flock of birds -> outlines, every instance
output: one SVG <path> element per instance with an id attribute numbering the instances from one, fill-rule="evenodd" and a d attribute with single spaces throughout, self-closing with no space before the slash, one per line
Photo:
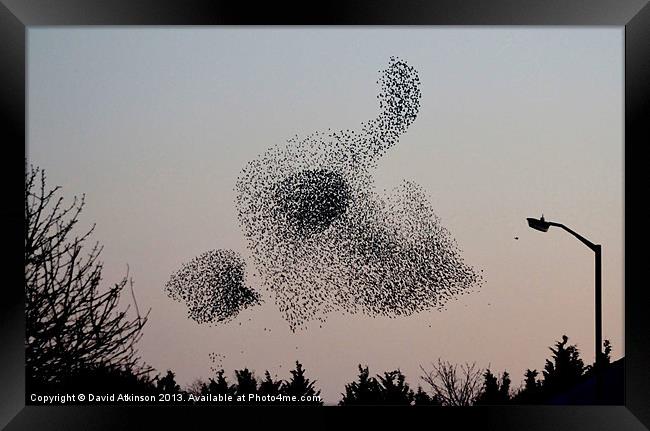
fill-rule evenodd
<path id="1" fill-rule="evenodd" d="M 242 309 L 261 303 L 261 298 L 259 293 L 247 287 L 245 283 L 245 262 L 235 251 L 218 249 L 206 252 L 196 257 L 171 276 L 165 287 L 167 295 L 173 299 L 184 302 L 187 306 L 189 315 L 198 323 L 214 323 L 231 321 Z"/>
<path id="2" fill-rule="evenodd" d="M 208 356 L 210 360 L 213 365 L 211 367 L 210 365 L 210 370 L 214 373 L 216 373 L 223 369 L 223 360 L 226 359 L 226 356 L 222 354 L 214 352 L 210 352 Z"/>
<path id="3" fill-rule="evenodd" d="M 355 130 L 317 132 L 302 138 L 295 136 L 282 145 L 275 145 L 245 166 L 235 184 L 238 218 L 263 287 L 274 293 L 276 304 L 293 332 L 314 320 L 324 322 L 328 313 L 335 311 L 389 317 L 408 315 L 434 308 L 440 309 L 450 299 L 481 283 L 482 276 L 464 261 L 456 243 L 434 212 L 421 187 L 411 181 L 404 181 L 389 193 L 382 195 L 375 192 L 373 172 L 379 160 L 399 139 L 417 117 L 421 97 L 419 76 L 414 68 L 398 58 L 391 57 L 388 67 L 380 72 L 379 115 Z M 165 287 L 170 297 L 187 303 L 189 316 L 200 323 L 228 321 L 244 308 L 260 303 L 260 295 L 244 284 L 244 261 L 234 251 L 214 250 L 195 258 L 173 275 Z"/>

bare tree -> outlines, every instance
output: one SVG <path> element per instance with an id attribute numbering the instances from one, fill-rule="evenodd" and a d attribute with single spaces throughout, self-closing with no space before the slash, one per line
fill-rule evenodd
<path id="1" fill-rule="evenodd" d="M 482 378 L 483 370 L 476 367 L 476 363 L 459 365 L 438 359 L 437 364 L 432 364 L 433 369 L 427 372 L 421 365 L 420 368 L 424 374 L 421 378 L 431 386 L 433 393 L 442 404 L 446 406 L 472 406 L 480 394 L 482 389 Z"/>
<path id="2" fill-rule="evenodd" d="M 185 391 L 189 394 L 191 394 L 197 396 L 201 395 L 203 387 L 207 385 L 205 381 L 200 378 L 195 378 L 191 383 L 186 386 Z"/>
<path id="3" fill-rule="evenodd" d="M 29 377 L 44 383 L 57 381 L 63 376 L 84 367 L 103 366 L 131 371 L 138 376 L 152 370 L 141 362 L 136 346 L 149 313 L 142 317 L 136 307 L 136 316 L 132 319 L 128 317 L 129 307 L 119 310 L 120 295 L 128 285 L 135 300 L 133 285 L 128 273 L 121 281 L 104 289 L 100 289 L 101 276 L 103 265 L 99 258 L 102 248 L 96 243 L 85 249 L 86 244 L 95 226 L 77 236 L 75 228 L 84 205 L 84 196 L 79 199 L 75 196 L 70 205 L 64 205 L 63 197 L 58 197 L 59 187 L 47 189 L 45 172 L 32 166 L 26 174 L 25 191 L 25 267 L 26 317 L 26 362 Z"/>

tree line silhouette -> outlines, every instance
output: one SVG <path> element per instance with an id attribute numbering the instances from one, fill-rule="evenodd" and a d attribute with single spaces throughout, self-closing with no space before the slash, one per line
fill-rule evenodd
<path id="1" fill-rule="evenodd" d="M 102 249 L 97 243 L 85 247 L 95 227 L 78 232 L 78 218 L 85 204 L 83 196 L 66 206 L 62 197 L 58 196 L 59 187 L 47 189 L 45 172 L 32 166 L 25 174 L 25 200 L 26 402 L 30 403 L 29 394 L 87 393 L 180 394 L 184 404 L 221 396 L 235 399 L 239 396 L 252 397 L 249 403 L 268 403 L 295 397 L 291 404 L 323 404 L 315 381 L 308 378 L 302 364 L 297 360 L 287 380 L 275 379 L 267 369 L 263 378 L 256 377 L 254 372 L 246 368 L 234 371 L 234 379 L 230 383 L 222 368 L 206 380 L 198 379 L 183 389 L 177 382 L 172 369 L 160 375 L 140 358 L 136 346 L 150 313 L 140 314 L 128 270 L 125 277 L 115 284 L 100 289 L 102 264 L 99 259 Z M 455 364 L 439 359 L 428 370 L 421 366 L 421 384 L 414 390 L 400 369 L 371 375 L 368 366 L 358 365 L 359 375 L 345 386 L 338 405 L 402 405 L 455 406 L 519 404 L 578 403 L 585 402 L 580 387 L 589 388 L 597 372 L 605 373 L 622 368 L 622 360 L 613 366 L 610 359 L 612 347 L 607 339 L 604 343 L 604 358 L 600 370 L 593 365 L 585 365 L 576 346 L 569 344 L 567 335 L 550 347 L 551 354 L 540 373 L 537 369 L 526 369 L 522 387 L 513 390 L 510 374 L 504 370 L 501 374 L 478 367 L 475 363 Z M 609 403 L 622 404 L 622 372 L 609 386 L 615 393 L 608 398 Z M 134 308 L 119 309 L 119 298 L 126 292 L 130 292 Z"/>

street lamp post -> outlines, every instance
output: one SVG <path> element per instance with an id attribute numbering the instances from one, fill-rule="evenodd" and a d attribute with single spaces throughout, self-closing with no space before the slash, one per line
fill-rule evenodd
<path id="1" fill-rule="evenodd" d="M 539 219 L 531 218 L 527 218 L 529 227 L 542 232 L 547 232 L 550 226 L 560 227 L 574 236 L 593 251 L 595 254 L 595 349 L 596 383 L 596 392 L 597 400 L 601 400 L 601 393 L 602 387 L 600 374 L 601 374 L 602 348 L 602 280 L 601 275 L 602 271 L 601 260 L 601 245 L 593 243 L 563 224 L 549 221 L 546 221 L 543 216 Z"/>

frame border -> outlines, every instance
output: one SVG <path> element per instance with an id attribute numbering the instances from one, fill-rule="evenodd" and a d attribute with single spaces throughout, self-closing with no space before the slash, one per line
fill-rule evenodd
<path id="1" fill-rule="evenodd" d="M 146 25 L 166 26 L 171 25 L 414 25 L 625 26 L 625 165 L 624 169 L 625 235 L 625 406 L 502 406 L 438 409 L 434 421 L 448 421 L 456 425 L 473 423 L 483 428 L 597 430 L 624 429 L 637 430 L 650 429 L 650 315 L 647 311 L 645 285 L 635 282 L 641 267 L 640 254 L 631 253 L 641 240 L 628 235 L 632 212 L 629 192 L 637 183 L 631 177 L 641 159 L 636 149 L 649 142 L 650 108 L 650 5 L 647 0 L 491 0 L 439 0 L 427 2 L 412 0 L 394 0 L 342 2 L 291 7 L 268 3 L 254 8 L 249 5 L 205 0 L 176 1 L 172 0 L 60 0 L 55 3 L 47 0 L 0 0 L 0 120 L 4 126 L 6 163 L 2 170 L 5 198 L 0 213 L 5 228 L 3 274 L 10 276 L 0 301 L 0 381 L 4 383 L 4 391 L 0 391 L 0 426 L 9 429 L 128 429 L 152 426 L 152 418 L 167 426 L 177 423 L 186 427 L 188 418 L 215 421 L 215 410 L 205 407 L 151 407 L 25 406 L 24 345 L 24 306 L 22 261 L 16 250 L 24 248 L 24 215 L 23 211 L 26 134 L 26 42 L 28 29 L 35 26 Z M 432 418 L 430 409 L 412 409 L 410 417 L 427 420 Z M 264 416 L 280 418 L 285 424 L 296 410 L 280 416 L 265 407 Z M 335 417 L 347 415 L 351 409 L 336 409 Z M 323 413 L 309 411 L 313 424 Z M 320 407 L 319 412 L 333 410 Z"/>

